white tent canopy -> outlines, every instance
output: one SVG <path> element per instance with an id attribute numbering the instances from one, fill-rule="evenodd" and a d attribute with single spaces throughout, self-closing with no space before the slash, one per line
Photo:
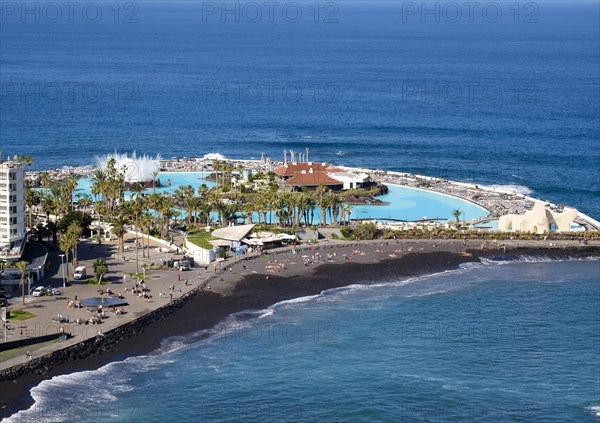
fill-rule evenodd
<path id="1" fill-rule="evenodd" d="M 247 225 L 230 226 L 225 228 L 221 228 L 216 230 L 212 232 L 212 237 L 223 239 L 223 240 L 239 242 L 240 241 L 249 234 L 255 225 L 256 224 L 251 224 Z"/>
<path id="2" fill-rule="evenodd" d="M 264 231 L 253 234 L 246 238 L 242 239 L 242 242 L 251 245 L 262 245 L 275 242 L 280 242 L 296 240 L 296 236 L 283 233 L 278 233 L 266 232 Z"/>

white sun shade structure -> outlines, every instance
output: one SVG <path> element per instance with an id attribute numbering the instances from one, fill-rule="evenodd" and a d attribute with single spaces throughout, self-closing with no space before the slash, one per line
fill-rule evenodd
<path id="1" fill-rule="evenodd" d="M 253 234 L 249 237 L 242 240 L 243 243 L 250 245 L 262 245 L 274 243 L 279 243 L 289 241 L 295 241 L 297 236 L 283 233 L 274 233 L 265 231 Z"/>
<path id="2" fill-rule="evenodd" d="M 221 228 L 216 230 L 211 233 L 213 237 L 229 241 L 239 242 L 249 234 L 253 228 L 254 228 L 255 224 L 248 224 L 246 225 L 230 226 L 225 228 Z"/>

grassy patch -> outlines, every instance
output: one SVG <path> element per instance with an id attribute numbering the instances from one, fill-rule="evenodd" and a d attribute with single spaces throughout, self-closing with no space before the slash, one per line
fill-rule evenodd
<path id="1" fill-rule="evenodd" d="M 215 247 L 207 241 L 217 239 L 212 237 L 211 233 L 204 230 L 200 230 L 195 232 L 188 234 L 187 239 L 190 242 L 200 247 L 206 249 L 211 250 Z"/>
<path id="2" fill-rule="evenodd" d="M 21 356 L 25 358 L 25 354 L 27 350 L 31 351 L 34 358 L 37 358 L 36 351 L 46 346 L 54 344 L 60 341 L 56 340 L 53 340 L 42 343 L 35 344 L 27 346 L 20 347 L 6 351 L 0 352 L 0 361 L 5 361 L 16 357 Z"/>
<path id="3" fill-rule="evenodd" d="M 102 285 L 107 285 L 110 283 L 106 280 L 103 280 L 99 285 L 98 282 L 96 278 L 90 278 L 92 279 L 88 279 L 87 283 L 91 285 L 97 285 L 104 286 Z"/>
<path id="4" fill-rule="evenodd" d="M 131 278 L 136 279 L 143 279 L 144 277 L 144 273 L 140 273 L 130 272 L 132 273 L 127 273 Z M 145 275 L 148 277 L 151 275 L 151 272 L 146 271 Z"/>
<path id="5" fill-rule="evenodd" d="M 29 319 L 34 317 L 36 316 L 32 313 L 28 311 L 22 310 L 11 310 L 9 320 L 13 320 L 20 321 Z"/>

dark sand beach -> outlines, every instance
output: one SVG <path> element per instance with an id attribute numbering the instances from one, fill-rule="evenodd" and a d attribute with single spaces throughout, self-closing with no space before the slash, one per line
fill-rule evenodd
<path id="1" fill-rule="evenodd" d="M 224 263 L 205 290 L 201 290 L 176 311 L 137 334 L 78 359 L 51 365 L 12 380 L 1 380 L 0 385 L 0 417 L 6 417 L 21 409 L 29 408 L 34 403 L 29 393 L 30 388 L 54 376 L 98 368 L 108 363 L 139 355 L 151 354 L 171 337 L 182 336 L 210 328 L 231 314 L 245 310 L 260 310 L 281 301 L 320 293 L 325 290 L 360 283 L 427 274 L 453 269 L 465 262 L 476 261 L 482 256 L 511 255 L 546 256 L 555 259 L 600 256 L 600 247 L 596 245 L 583 247 L 573 242 L 563 242 L 550 248 L 543 242 L 488 243 L 484 245 L 480 242 L 466 244 L 459 240 L 439 241 L 434 240 L 416 241 L 399 241 L 395 240 L 355 244 L 328 244 L 302 250 L 271 253 L 247 260 L 238 261 L 234 264 Z"/>

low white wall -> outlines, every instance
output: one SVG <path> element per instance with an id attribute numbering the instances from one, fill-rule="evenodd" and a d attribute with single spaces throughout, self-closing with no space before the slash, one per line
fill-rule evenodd
<path id="1" fill-rule="evenodd" d="M 215 260 L 216 260 L 217 256 L 216 252 L 213 250 L 208 250 L 200 247 L 186 240 L 184 244 L 184 248 L 193 259 L 195 265 L 205 265 L 210 263 Z"/>

